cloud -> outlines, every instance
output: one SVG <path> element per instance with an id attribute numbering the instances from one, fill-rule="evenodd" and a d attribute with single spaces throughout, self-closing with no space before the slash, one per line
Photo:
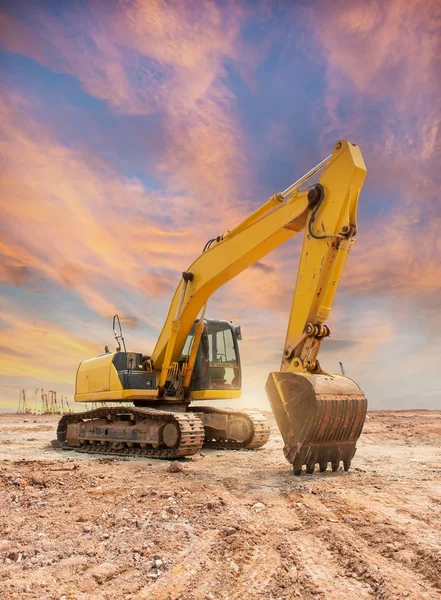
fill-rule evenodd
<path id="1" fill-rule="evenodd" d="M 335 339 L 329 338 L 322 341 L 321 352 L 333 352 L 343 350 L 345 350 L 349 348 L 353 348 L 361 344 L 361 340 Z"/>
<path id="2" fill-rule="evenodd" d="M 325 70 L 324 110 L 321 116 L 321 144 L 327 147 L 339 138 L 348 138 L 360 144 L 369 171 L 359 205 L 360 219 L 358 240 L 351 252 L 342 282 L 345 292 L 352 295 L 412 300 L 413 307 L 441 307 L 441 245 L 438 234 L 441 223 L 441 209 L 439 157 L 441 149 L 441 108 L 437 99 L 441 91 L 441 4 L 437 2 L 395 0 L 388 3 L 378 1 L 349 3 L 338 0 L 318 11 L 311 4 L 303 12 L 303 22 L 308 24 L 313 33 L 309 43 L 310 56 L 324 64 Z"/>
<path id="3" fill-rule="evenodd" d="M 198 198 L 199 211 L 211 209 L 213 195 L 222 207 L 217 216 L 226 225 L 222 213 L 228 210 L 234 222 L 242 212 L 236 207 L 239 181 L 243 184 L 248 180 L 245 145 L 235 105 L 235 97 L 225 82 L 227 78 L 226 64 L 244 56 L 240 33 L 247 16 L 240 3 L 229 2 L 223 8 L 214 2 L 194 3 L 181 0 L 173 3 L 156 0 L 146 3 L 140 0 L 129 3 L 96 2 L 90 11 L 73 5 L 65 5 L 56 16 L 39 5 L 27 6 L 26 14 L 33 27 L 27 36 L 29 26 L 3 12 L 3 26 L 7 32 L 1 43 L 7 50 L 28 55 L 53 71 L 67 73 L 77 78 L 88 93 L 107 102 L 116 112 L 134 115 L 154 115 L 162 124 L 161 150 L 157 151 L 161 159 L 155 166 L 155 175 L 179 193 L 185 188 Z M 182 211 L 181 216 L 185 225 L 192 217 L 192 212 Z M 150 134 L 146 125 L 145 136 Z"/>
<path id="4" fill-rule="evenodd" d="M 313 152 L 299 132 L 300 120 L 291 123 L 286 118 L 300 110 L 297 96 L 285 99 L 276 82 L 296 81 L 311 113 L 300 118 L 320 132 L 319 154 L 325 155 L 336 139 L 346 137 L 360 143 L 370 172 L 360 202 L 360 233 L 348 261 L 330 321 L 336 336 L 322 345 L 327 361 L 346 355 L 350 372 L 374 386 L 379 368 L 397 348 L 396 329 L 436 334 L 441 298 L 440 195 L 440 49 L 440 3 L 363 2 L 277 7 L 264 3 L 251 14 L 259 42 L 251 43 L 250 8 L 240 2 L 98 2 L 88 5 L 65 3 L 55 13 L 45 4 L 16 2 L 0 15 L 0 43 L 5 50 L 29 56 L 52 72 L 76 78 L 86 93 L 106 103 L 120 136 L 125 135 L 123 116 L 136 122 L 137 139 L 149 139 L 140 153 L 141 176 L 125 177 L 109 159 L 105 147 L 98 153 L 90 149 L 87 131 L 81 144 L 67 142 L 64 129 L 39 120 L 45 114 L 38 92 L 4 84 L 0 115 L 3 131 L 0 147 L 4 167 L 0 188 L 0 283 L 32 293 L 65 288 L 103 318 L 118 313 L 134 338 L 142 328 L 154 339 L 181 273 L 198 255 L 207 240 L 236 225 L 261 197 L 259 174 L 249 157 L 257 154 L 264 173 L 278 173 L 284 150 L 298 148 L 303 160 Z M 209 313 L 244 324 L 243 358 L 249 380 L 262 383 L 269 368 L 279 368 L 302 234 L 220 290 L 209 303 Z M 32 352 L 33 377 L 50 377 L 47 363 L 59 345 L 69 369 L 61 374 L 63 382 L 72 381 L 72 370 L 81 359 L 96 354 L 96 347 L 46 318 L 32 323 L 24 311 L 7 321 L 4 345 L 12 349 L 5 365 L 7 376 L 21 379 L 25 348 L 19 341 L 21 331 L 32 349 L 44 339 L 42 354 Z M 278 100 L 253 96 L 257 67 L 262 60 L 279 78 L 264 82 Z M 239 108 L 240 87 L 231 84 L 238 74 L 249 87 L 246 98 L 261 104 Z M 309 103 L 316 72 L 325 77 L 321 98 Z M 122 153 L 134 143 L 132 130 L 121 143 Z M 58 109 L 69 119 L 71 107 L 61 101 Z M 257 142 L 249 136 L 251 127 L 263 132 Z M 266 123 L 266 101 L 274 112 Z M 411 323 L 409 315 L 418 314 L 422 323 Z M 309 58 L 298 70 L 303 51 Z M 428 347 L 422 339 L 419 358 Z M 148 188 L 148 180 L 155 179 L 155 189 Z M 250 112 L 259 120 L 248 122 Z M 314 61 L 317 69 L 309 80 Z"/>
<path id="5" fill-rule="evenodd" d="M 99 349 L 97 344 L 92 344 L 79 336 L 66 333 L 63 328 L 45 319 L 31 320 L 24 315 L 17 312 L 12 305 L 2 301 L 2 315 L 3 325 L 0 331 L 0 374 L 4 377 L 15 377 L 19 378 L 28 377 L 46 381 L 72 384 L 75 378 L 76 369 L 80 361 L 87 357 L 96 355 Z"/>
<path id="6" fill-rule="evenodd" d="M 32 355 L 28 352 L 24 352 L 17 350 L 14 349 L 7 345 L 0 345 L 0 355 L 5 355 L 14 357 L 22 359 L 30 359 Z"/>
<path id="7" fill-rule="evenodd" d="M 258 270 L 266 274 L 266 273 L 270 273 L 274 271 L 274 267 L 265 263 L 259 261 L 254 264 L 251 268 Z"/>
<path id="8" fill-rule="evenodd" d="M 1 259 L 0 276 L 3 282 L 32 289 L 36 281 L 41 287 L 43 280 L 54 281 L 76 291 L 86 303 L 102 316 L 110 316 L 119 311 L 132 315 L 134 307 L 123 292 L 155 297 L 169 295 L 178 280 L 176 276 L 194 256 L 195 248 L 203 245 L 203 236 L 195 230 L 180 231 L 172 222 L 164 227 L 161 211 L 156 209 L 160 193 L 146 190 L 139 182 L 127 181 L 86 148 L 76 149 L 64 146 L 44 127 L 31 120 L 29 103 L 14 95 L 5 94 L 0 106 L 3 134 L 0 143 L 0 150 L 4 160 L 4 174 L 1 180 L 1 210 L 2 214 L 0 251 Z M 183 265 L 176 262 L 177 242 L 181 237 L 182 247 L 179 252 Z M 176 196 L 169 200 L 170 207 L 182 200 Z"/>

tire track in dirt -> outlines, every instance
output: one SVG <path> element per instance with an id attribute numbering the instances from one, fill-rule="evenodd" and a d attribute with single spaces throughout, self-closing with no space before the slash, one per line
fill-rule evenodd
<path id="1" fill-rule="evenodd" d="M 419 573 L 432 585 L 441 591 L 441 553 L 438 546 L 429 543 L 427 539 L 420 541 L 414 539 L 403 526 L 390 523 L 389 519 L 379 522 L 377 516 L 361 505 L 355 507 L 340 499 L 338 509 L 333 513 L 340 518 L 344 518 L 345 523 L 358 535 L 365 540 L 384 557 L 399 563 L 401 567 L 412 568 Z M 324 502 L 325 506 L 329 507 L 329 503 Z"/>
<path id="2" fill-rule="evenodd" d="M 363 526 L 363 520 L 359 523 L 349 524 L 339 518 L 335 526 L 331 526 L 324 515 L 329 514 L 326 505 L 314 497 L 305 501 L 306 510 L 302 510 L 302 517 L 314 530 L 315 534 L 323 541 L 338 563 L 350 577 L 364 581 L 369 586 L 374 597 L 380 600 L 394 600 L 401 597 L 411 598 L 415 600 L 432 600 L 438 592 L 432 587 L 432 579 L 428 583 L 426 575 L 418 572 L 405 563 L 401 563 L 399 572 L 387 553 L 381 554 L 381 548 L 375 541 L 379 533 L 374 527 L 373 531 L 366 536 L 373 523 L 368 523 Z M 297 512 L 300 508 L 294 507 Z M 333 515 L 337 517 L 334 511 Z"/>

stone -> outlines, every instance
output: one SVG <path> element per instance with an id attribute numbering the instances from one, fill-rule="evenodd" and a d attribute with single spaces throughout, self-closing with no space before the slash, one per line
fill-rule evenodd
<path id="1" fill-rule="evenodd" d="M 160 574 L 157 572 L 153 571 L 149 573 L 148 572 L 147 577 L 154 579 L 158 578 Z"/>
<path id="2" fill-rule="evenodd" d="M 110 563 L 103 563 L 96 566 L 89 570 L 89 574 L 98 582 L 96 583 L 102 584 L 107 581 L 115 577 L 118 573 L 118 568 L 116 564 Z"/>
<path id="3" fill-rule="evenodd" d="M 238 574 L 240 570 L 239 566 L 233 561 L 231 561 L 230 564 L 230 568 L 234 573 Z"/>
<path id="4" fill-rule="evenodd" d="M 47 487 L 47 483 L 45 478 L 42 473 L 38 472 L 31 474 L 30 482 L 32 485 L 40 487 Z"/>
<path id="5" fill-rule="evenodd" d="M 160 498 L 163 499 L 169 499 L 174 498 L 174 496 L 173 492 L 165 491 L 160 494 Z"/>
<path id="6" fill-rule="evenodd" d="M 176 462 L 171 462 L 167 468 L 167 472 L 172 473 L 176 473 L 184 471 L 184 468 L 180 463 Z"/>
<path id="7" fill-rule="evenodd" d="M 13 562 L 18 562 L 21 555 L 20 553 L 16 551 L 13 551 L 8 554 L 8 558 Z"/>
<path id="8" fill-rule="evenodd" d="M 256 512 L 260 512 L 266 508 L 266 507 L 263 503 L 259 502 L 256 502 L 252 507 L 252 509 Z"/>

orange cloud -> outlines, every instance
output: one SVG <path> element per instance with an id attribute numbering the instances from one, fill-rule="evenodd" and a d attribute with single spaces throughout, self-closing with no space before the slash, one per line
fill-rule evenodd
<path id="1" fill-rule="evenodd" d="M 63 19 L 59 19 L 38 6 L 29 7 L 29 13 L 36 25 L 24 43 L 20 41 L 25 34 L 24 25 L 3 14 L 3 26 L 9 34 L 0 42 L 8 50 L 28 55 L 54 71 L 71 74 L 80 81 L 88 93 L 105 100 L 117 111 L 134 115 L 156 114 L 162 118 L 166 151 L 161 164 L 156 166 L 156 175 L 166 181 L 169 190 L 188 189 L 199 201 L 199 212 L 211 210 L 214 196 L 222 208 L 217 219 L 222 220 L 222 212 L 227 211 L 235 222 L 243 212 L 237 206 L 237 200 L 247 196 L 239 191 L 248 180 L 245 145 L 235 107 L 235 98 L 223 81 L 226 77 L 225 60 L 235 60 L 243 49 L 238 37 L 246 15 L 240 3 L 228 2 L 228 10 L 223 10 L 214 2 L 195 3 L 182 0 L 172 3 L 155 0 L 147 3 L 140 0 L 130 3 L 97 2 L 92 10 L 86 12 L 71 6 L 62 8 Z M 182 210 L 184 219 L 189 217 Z"/>
<path id="2" fill-rule="evenodd" d="M 181 271 L 206 240 L 196 229 L 182 231 L 171 222 L 167 228 L 154 222 L 163 217 L 160 208 L 161 195 L 147 192 L 142 185 L 126 181 L 86 149 L 74 149 L 63 146 L 43 127 L 31 120 L 26 103 L 14 96 L 8 103 L 5 99 L 0 105 L 3 133 L 0 150 L 4 158 L 5 172 L 0 182 L 2 220 L 0 250 L 2 257 L 0 276 L 4 281 L 26 286 L 32 273 L 37 273 L 39 278 L 53 281 L 74 289 L 99 315 L 108 316 L 118 311 L 132 313 L 131 303 L 119 291 L 155 296 L 169 294 L 174 284 L 175 273 Z M 180 254 L 182 264 L 176 262 L 176 240 L 182 240 Z M 183 203 L 183 198 L 175 197 L 169 200 L 169 208 Z M 136 210 L 127 209 L 127 197 Z"/>
<path id="3" fill-rule="evenodd" d="M 92 343 L 79 336 L 67 333 L 60 327 L 43 319 L 35 320 L 18 313 L 10 304 L 2 300 L 2 327 L 0 331 L 0 374 L 4 377 L 31 378 L 52 382 L 73 384 L 77 367 L 80 361 L 87 357 L 94 356 L 101 350 L 96 343 Z"/>
<path id="4" fill-rule="evenodd" d="M 367 138 L 372 139 L 374 131 L 365 127 L 375 127 L 375 136 L 386 148 L 401 155 L 404 151 L 419 159 L 433 158 L 439 130 L 440 118 L 437 101 L 440 90 L 441 46 L 439 26 L 441 15 L 441 6 L 439 2 L 395 0 L 387 3 L 376 0 L 367 4 L 363 2 L 349 3 L 339 0 L 328 5 L 319 14 L 310 6 L 306 12 L 308 23 L 313 29 L 316 41 L 320 43 L 326 66 L 328 125 L 324 132 L 324 139 L 342 137 L 341 131 L 361 134 L 363 128 Z"/>
<path id="5" fill-rule="evenodd" d="M 342 283 L 346 292 L 359 295 L 414 298 L 414 306 L 434 305 L 433 297 L 441 298 L 441 247 L 438 232 L 441 222 L 440 176 L 438 160 L 441 149 L 441 114 L 438 99 L 441 89 L 441 4 L 437 2 L 396 0 L 386 3 L 377 0 L 369 3 L 338 1 L 325 6 L 320 13 L 311 6 L 305 10 L 304 15 L 314 34 L 314 43 L 319 43 L 326 68 L 326 87 L 324 100 L 327 111 L 322 136 L 322 145 L 327 147 L 336 138 L 347 137 L 359 143 L 365 155 L 368 171 L 366 186 L 360 199 L 360 207 L 365 215 L 369 210 L 369 196 L 378 193 L 387 198 L 388 204 L 378 208 L 378 213 L 360 221 L 358 241 L 351 253 Z"/>

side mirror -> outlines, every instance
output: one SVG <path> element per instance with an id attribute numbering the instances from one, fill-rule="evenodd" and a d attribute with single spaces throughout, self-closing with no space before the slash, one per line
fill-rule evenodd
<path id="1" fill-rule="evenodd" d="M 235 326 L 234 330 L 237 340 L 242 340 L 241 326 Z"/>

